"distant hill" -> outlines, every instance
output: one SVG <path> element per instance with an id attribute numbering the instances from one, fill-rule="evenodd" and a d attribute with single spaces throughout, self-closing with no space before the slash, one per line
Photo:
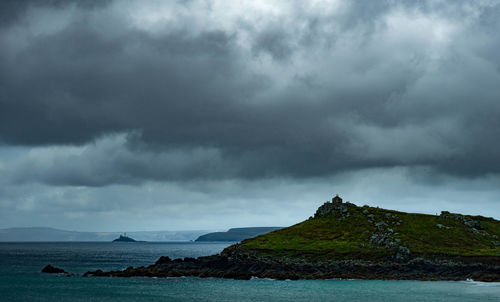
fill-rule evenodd
<path id="1" fill-rule="evenodd" d="M 283 227 L 246 227 L 244 228 L 232 228 L 225 232 L 215 232 L 206 234 L 198 237 L 195 241 L 240 241 L 258 236 L 264 234 L 277 230 L 281 229 Z"/>
<path id="2" fill-rule="evenodd" d="M 14 228 L 0 229 L 0 241 L 6 242 L 33 241 L 111 241 L 119 236 L 122 232 L 83 232 L 63 230 L 45 227 L 24 227 L 20 228 Z M 200 230 L 198 231 L 148 231 L 126 232 L 131 236 L 137 240 L 142 241 L 190 241 L 207 232 L 206 230 Z"/>

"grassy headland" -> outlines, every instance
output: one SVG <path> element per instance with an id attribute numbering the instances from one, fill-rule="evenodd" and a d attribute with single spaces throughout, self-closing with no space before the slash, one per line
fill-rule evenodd
<path id="1" fill-rule="evenodd" d="M 321 261 L 349 259 L 382 260 L 388 257 L 398 257 L 407 258 L 418 255 L 425 258 L 439 256 L 500 256 L 500 221 L 485 217 L 454 214 L 447 212 L 442 212 L 440 216 L 432 215 L 407 213 L 366 206 L 359 207 L 349 203 L 342 203 L 339 198 L 320 207 L 314 217 L 292 226 L 250 239 L 246 240 L 241 243 L 242 248 L 263 254 L 277 256 L 283 256 Z"/>

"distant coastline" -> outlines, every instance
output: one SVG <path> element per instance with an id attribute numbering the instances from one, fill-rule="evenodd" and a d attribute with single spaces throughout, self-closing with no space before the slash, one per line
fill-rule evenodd
<path id="1" fill-rule="evenodd" d="M 281 227 L 245 227 L 243 228 L 232 228 L 225 232 L 214 232 L 206 234 L 200 236 L 195 240 L 196 242 L 205 241 L 214 241 L 233 242 L 237 242 L 274 231 L 283 228 Z"/>
<path id="2" fill-rule="evenodd" d="M 120 236 L 121 232 L 89 232 L 71 231 L 46 227 L 20 227 L 16 228 L 12 228 L 0 229 L 0 242 L 63 242 L 86 241 L 91 242 L 96 241 L 109 242 Z M 200 236 L 209 232 L 208 230 L 190 230 L 182 231 L 131 231 L 126 233 L 137 240 L 150 242 L 173 241 L 192 241 Z"/>

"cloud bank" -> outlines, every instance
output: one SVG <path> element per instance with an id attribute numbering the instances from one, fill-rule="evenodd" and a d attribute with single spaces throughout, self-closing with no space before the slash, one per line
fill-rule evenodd
<path id="1" fill-rule="evenodd" d="M 351 196 L 367 197 L 354 184 L 363 181 L 363 173 L 395 173 L 390 182 L 407 177 L 414 186 L 430 192 L 447 191 L 450 195 L 439 199 L 444 206 L 465 182 L 472 188 L 483 182 L 486 201 L 494 209 L 499 196 L 497 179 L 500 172 L 500 58 L 499 54 L 500 1 L 293 1 L 285 3 L 278 1 L 117 1 L 3 1 L 0 7 L 0 144 L 1 203 L 15 215 L 35 215 L 17 213 L 13 204 L 22 204 L 19 187 L 37 187 L 41 192 L 82 190 L 92 192 L 86 203 L 101 199 L 115 187 L 138 190 L 148 186 L 179 186 L 188 196 L 194 183 L 218 186 L 228 182 L 240 184 L 238 193 L 245 201 L 241 215 L 259 206 L 249 189 L 257 184 L 283 182 L 293 188 L 298 183 L 323 184 L 323 194 L 350 192 Z M 397 188 L 386 187 L 387 178 L 374 176 L 371 185 L 387 188 L 388 203 L 396 205 Z M 165 189 L 162 204 L 184 203 L 186 209 L 194 205 L 175 198 Z M 348 184 L 339 180 L 339 175 L 359 175 Z M 220 196 L 213 193 L 205 199 L 213 205 Z M 68 197 L 66 203 L 68 213 L 77 202 Z M 282 222 L 298 219 L 299 208 Z M 33 203 L 46 204 L 33 191 Z M 284 202 L 274 194 L 272 204 L 279 205 Z M 471 189 L 463 196 L 476 196 L 478 189 Z M 113 199 L 124 199 L 115 191 Z M 235 205 L 228 200 L 224 205 L 231 208 Z M 193 203 L 202 208 L 203 201 Z"/>

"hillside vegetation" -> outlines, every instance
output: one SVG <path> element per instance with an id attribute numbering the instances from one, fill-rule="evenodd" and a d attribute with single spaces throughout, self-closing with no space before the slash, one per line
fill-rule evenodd
<path id="1" fill-rule="evenodd" d="M 407 213 L 365 206 L 359 207 L 351 203 L 345 203 L 337 196 L 317 209 L 315 216 L 296 225 L 243 241 L 238 248 L 271 256 L 283 256 L 316 261 L 352 259 L 381 260 L 389 258 L 400 260 L 417 257 L 444 257 L 442 258 L 500 256 L 500 221 L 480 216 L 471 216 L 442 212 L 440 216 L 432 215 Z"/>

